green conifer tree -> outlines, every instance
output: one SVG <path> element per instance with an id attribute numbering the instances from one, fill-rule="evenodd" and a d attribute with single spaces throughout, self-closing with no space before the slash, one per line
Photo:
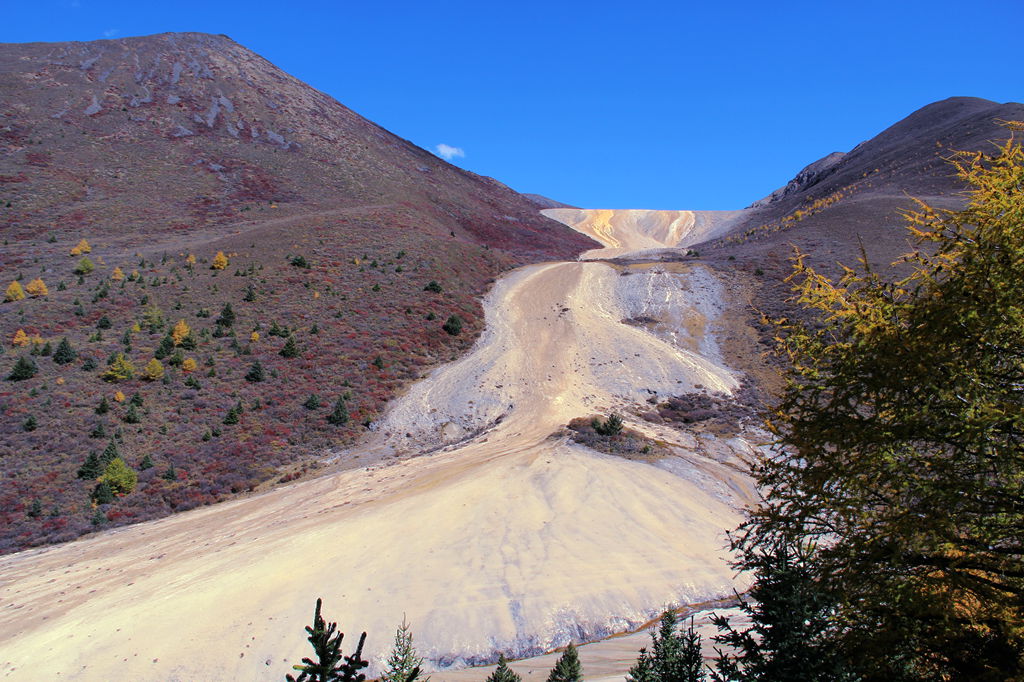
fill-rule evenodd
<path id="1" fill-rule="evenodd" d="M 522 682 L 521 676 L 513 671 L 508 666 L 508 662 L 503 653 L 499 655 L 499 659 L 497 667 L 486 680 L 486 682 Z"/>
<path id="2" fill-rule="evenodd" d="M 349 415 L 347 410 L 345 398 L 343 397 L 339 397 L 336 402 L 333 411 L 327 418 L 328 423 L 337 426 L 339 426 L 347 424 L 349 420 Z"/>
<path id="3" fill-rule="evenodd" d="M 294 336 L 289 336 L 279 353 L 282 357 L 289 358 L 296 358 L 299 354 L 299 350 L 296 342 Z"/>
<path id="4" fill-rule="evenodd" d="M 77 478 L 86 480 L 94 480 L 102 473 L 104 466 L 96 452 L 91 452 L 87 457 L 83 464 L 77 471 Z"/>
<path id="5" fill-rule="evenodd" d="M 218 318 L 215 321 L 216 325 L 220 327 L 232 327 L 236 321 L 236 316 L 231 306 L 230 302 L 226 302 L 223 307 Z"/>
<path id="6" fill-rule="evenodd" d="M 549 674 L 546 682 L 582 682 L 582 669 L 577 650 L 573 643 L 570 643 Z"/>
<path id="7" fill-rule="evenodd" d="M 21 381 L 33 378 L 38 370 L 36 363 L 30 358 L 26 356 L 20 356 L 6 379 L 10 381 Z"/>
<path id="8" fill-rule="evenodd" d="M 97 484 L 91 494 L 92 501 L 98 505 L 111 503 L 115 500 L 113 491 L 110 485 L 105 481 L 101 480 Z"/>
<path id="9" fill-rule="evenodd" d="M 168 334 L 162 339 L 160 344 L 154 353 L 154 357 L 159 360 L 162 360 L 174 352 L 175 346 L 173 338 Z"/>
<path id="10" fill-rule="evenodd" d="M 692 618 L 687 633 L 680 632 L 675 614 L 667 610 L 661 617 L 658 629 L 652 633 L 652 646 L 650 650 L 645 648 L 641 649 L 637 662 L 630 670 L 627 678 L 628 682 L 702 682 L 707 679 L 701 647 L 701 639 L 694 629 Z"/>
<path id="11" fill-rule="evenodd" d="M 442 327 L 444 331 L 450 335 L 455 336 L 459 335 L 463 328 L 463 320 L 457 315 L 450 315 Z"/>
<path id="12" fill-rule="evenodd" d="M 238 424 L 243 410 L 240 400 L 236 405 L 230 408 L 222 423 L 226 425 L 231 425 Z"/>
<path id="13" fill-rule="evenodd" d="M 56 364 L 63 365 L 73 362 L 77 357 L 77 353 L 70 344 L 67 337 L 63 337 L 53 355 L 53 360 Z"/>
<path id="14" fill-rule="evenodd" d="M 365 631 L 361 636 L 355 652 L 348 656 L 343 656 L 341 649 L 344 633 L 338 632 L 336 623 L 327 623 L 321 615 L 322 601 L 319 597 L 316 604 L 312 626 L 306 626 L 305 630 L 309 635 L 308 639 L 314 650 L 317 660 L 304 656 L 302 663 L 292 666 L 301 674 L 296 678 L 289 674 L 285 678 L 290 682 L 363 682 L 365 675 L 359 671 L 368 666 L 368 662 L 361 658 L 366 636 Z"/>
<path id="15" fill-rule="evenodd" d="M 265 377 L 265 371 L 261 362 L 257 359 L 252 365 L 245 376 L 245 379 L 250 382 L 255 383 L 264 381 Z"/>
<path id="16" fill-rule="evenodd" d="M 100 462 L 104 468 L 112 461 L 121 456 L 118 448 L 114 439 L 112 439 L 108 444 L 100 456 Z"/>
<path id="17" fill-rule="evenodd" d="M 420 673 L 423 663 L 422 657 L 418 656 L 413 644 L 413 636 L 409 625 L 403 617 L 403 622 L 396 631 L 393 647 L 387 662 L 387 668 L 381 677 L 381 682 L 411 682 L 418 679 L 422 682 L 429 682 L 430 677 L 421 678 Z"/>

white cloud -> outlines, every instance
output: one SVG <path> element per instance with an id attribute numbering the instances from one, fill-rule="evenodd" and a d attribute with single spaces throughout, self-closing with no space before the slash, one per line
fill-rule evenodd
<path id="1" fill-rule="evenodd" d="M 457 157 L 461 158 L 465 157 L 465 153 L 463 149 L 443 143 L 437 145 L 435 149 L 437 154 L 444 159 L 449 161 Z"/>
<path id="2" fill-rule="evenodd" d="M 107 38 L 111 38 L 115 36 L 119 31 L 115 28 L 109 28 L 103 31 L 103 36 Z"/>

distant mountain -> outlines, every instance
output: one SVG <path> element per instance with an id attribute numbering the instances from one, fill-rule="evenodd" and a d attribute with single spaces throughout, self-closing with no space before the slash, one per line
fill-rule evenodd
<path id="1" fill-rule="evenodd" d="M 524 196 L 536 206 L 543 209 L 560 208 L 577 208 L 577 207 L 554 200 L 542 195 L 526 193 Z"/>
<path id="2" fill-rule="evenodd" d="M 596 242 L 540 215 L 534 203 L 495 180 L 463 171 L 370 122 L 226 37 L 191 33 L 79 43 L 0 45 L 0 285 L 20 282 L 30 295 L 0 303 L 0 552 L 73 538 L 88 531 L 161 516 L 293 479 L 325 466 L 359 466 L 371 455 L 343 451 L 372 426 L 389 399 L 431 367 L 468 349 L 484 325 L 480 298 L 499 273 L 526 262 L 573 257 Z M 139 475 L 136 489 L 115 497 L 96 482 L 99 470 L 118 455 Z M 36 368 L 29 378 L 7 379 L 19 360 Z"/>
<path id="3" fill-rule="evenodd" d="M 897 210 L 910 205 L 909 197 L 921 198 L 942 206 L 958 205 L 957 193 L 963 189 L 947 159 L 954 150 L 994 152 L 994 142 L 1004 141 L 1010 134 L 999 122 L 1024 119 L 1024 103 L 1001 104 L 978 98 L 955 97 L 929 104 L 846 153 L 835 152 L 805 167 L 785 186 L 753 204 L 733 228 L 730 237 L 703 248 L 720 247 L 735 256 L 741 253 L 753 256 L 771 250 L 772 245 L 787 244 L 806 245 L 814 259 L 830 262 L 833 257 L 856 258 L 849 249 L 860 241 L 882 261 L 894 259 L 907 244 Z"/>
<path id="4" fill-rule="evenodd" d="M 399 205 L 415 209 L 420 219 L 417 229 L 443 236 L 454 230 L 458 238 L 537 257 L 568 256 L 592 244 L 565 227 L 539 216 L 530 201 L 496 181 L 461 170 L 370 122 L 224 36 L 189 33 L 78 43 L 0 44 L 0 185 L 4 199 L 13 205 L 0 215 L 4 230 L 22 236 L 57 225 L 83 227 L 124 238 L 140 229 L 148 235 L 193 232 L 198 228 L 229 224 L 248 217 L 244 211 L 274 203 L 281 215 L 361 205 Z"/>

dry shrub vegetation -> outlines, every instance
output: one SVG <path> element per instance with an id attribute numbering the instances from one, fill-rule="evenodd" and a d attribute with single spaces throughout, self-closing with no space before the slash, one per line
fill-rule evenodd
<path id="1" fill-rule="evenodd" d="M 453 239 L 438 249 L 438 239 L 402 224 L 402 216 L 370 214 L 353 217 L 316 217 L 221 240 L 197 250 L 121 255 L 90 235 L 67 235 L 59 242 L 22 240 L 17 261 L 2 269 L 5 282 L 43 279 L 49 293 L 2 303 L 0 368 L 6 378 L 20 357 L 31 359 L 39 369 L 30 379 L 0 381 L 0 551 L 8 552 L 39 544 L 69 540 L 92 530 L 148 519 L 214 502 L 269 482 L 291 480 L 317 467 L 326 451 L 354 442 L 397 390 L 436 363 L 449 360 L 470 345 L 483 326 L 478 298 L 497 274 L 513 264 L 508 255 Z M 76 476 L 89 453 L 102 453 L 111 441 L 139 479 L 135 491 L 97 505 L 94 480 Z M 68 250 L 83 237 L 91 240 L 96 270 L 84 276 L 73 274 L 77 259 Z M 134 368 L 131 378 L 117 378 L 111 361 L 121 352 Z M 75 354 L 72 361 L 59 362 L 53 352 L 66 336 Z M 453 314 L 465 321 L 460 335 L 447 334 L 441 326 Z M 224 270 L 211 267 L 219 250 L 228 258 Z M 262 381 L 246 380 L 257 362 L 262 368 Z M 441 292 L 423 290 L 432 280 L 440 284 Z M 227 326 L 225 304 L 235 315 Z M 114 271 L 132 274 L 113 280 Z"/>

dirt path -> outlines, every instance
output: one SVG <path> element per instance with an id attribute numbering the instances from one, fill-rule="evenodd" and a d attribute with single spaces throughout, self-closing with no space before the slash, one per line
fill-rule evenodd
<path id="1" fill-rule="evenodd" d="M 432 449 L 433 454 L 338 474 L 66 544 L 0 558 L 0 676 L 10 679 L 167 680 L 279 679 L 309 651 L 302 632 L 317 596 L 324 597 L 326 614 L 352 638 L 363 629 L 370 633 L 366 651 L 379 660 L 387 654 L 395 627 L 406 614 L 422 654 L 441 666 L 485 660 L 498 648 L 518 657 L 630 629 L 646 621 L 665 605 L 705 601 L 740 587 L 726 562 L 723 531 L 736 525 L 746 481 L 727 461 L 692 453 L 673 469 L 596 453 L 550 435 L 569 419 L 705 386 L 729 392 L 737 379 L 714 358 L 682 347 L 622 320 L 639 310 L 675 309 L 691 300 L 694 315 L 708 314 L 699 291 L 666 301 L 655 272 L 626 276 L 604 263 L 556 263 L 523 268 L 502 279 L 486 300 L 488 329 L 469 356 L 435 371 L 392 407 L 370 447 L 410 454 Z"/>

